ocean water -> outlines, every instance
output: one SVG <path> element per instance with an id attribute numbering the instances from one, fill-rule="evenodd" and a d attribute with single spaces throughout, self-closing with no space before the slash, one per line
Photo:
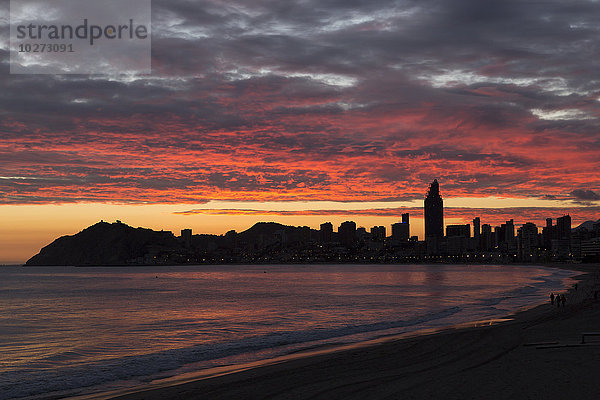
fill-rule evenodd
<path id="1" fill-rule="evenodd" d="M 528 266 L 418 265 L 271 265 L 267 266 L 190 266 L 183 267 L 93 268 L 56 267 L 36 268 L 12 267 L 0 268 L 0 399 L 27 398 L 37 399 L 88 393 L 136 385 L 153 379 L 210 367 L 259 360 L 322 344 L 353 342 L 381 336 L 504 316 L 519 309 L 547 301 L 548 292 L 564 289 L 573 273 L 568 271 Z"/>

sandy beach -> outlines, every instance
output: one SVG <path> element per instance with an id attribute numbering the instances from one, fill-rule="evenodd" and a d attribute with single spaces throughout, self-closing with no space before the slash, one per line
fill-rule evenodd
<path id="1" fill-rule="evenodd" d="M 444 399 L 558 399 L 600 398 L 600 382 L 597 377 L 600 366 L 600 337 L 588 336 L 585 344 L 581 344 L 583 332 L 600 332 L 600 301 L 594 300 L 594 290 L 598 289 L 598 265 L 568 265 L 563 268 L 582 271 L 577 289 L 571 288 L 566 294 L 566 306 L 559 308 L 549 302 L 511 316 L 510 320 L 493 324 L 483 324 L 454 327 L 435 333 L 363 343 L 340 349 L 326 349 L 298 354 L 264 363 L 230 370 L 212 371 L 212 376 L 193 379 L 183 383 L 154 383 L 133 393 L 105 394 L 92 398 L 147 399 Z"/>

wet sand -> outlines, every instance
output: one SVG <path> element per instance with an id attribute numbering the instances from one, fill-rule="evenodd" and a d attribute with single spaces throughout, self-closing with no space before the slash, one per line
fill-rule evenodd
<path id="1" fill-rule="evenodd" d="M 330 349 L 293 355 L 293 359 L 272 360 L 265 365 L 251 365 L 238 372 L 230 372 L 226 369 L 214 372 L 212 377 L 196 379 L 185 383 L 157 383 L 127 395 L 105 394 L 101 398 L 138 399 L 424 399 L 562 399 L 600 398 L 600 336 L 586 339 L 586 344 L 581 344 L 581 332 L 600 332 L 600 301 L 593 300 L 595 288 L 600 290 L 600 280 L 595 272 L 580 276 L 577 292 L 573 289 L 566 294 L 567 302 L 565 307 L 558 308 L 548 303 L 514 315 L 511 320 L 488 326 L 453 327 L 437 333 L 365 343 L 334 351 Z M 567 265 L 566 269 L 586 271 L 599 271 L 600 265 Z"/>

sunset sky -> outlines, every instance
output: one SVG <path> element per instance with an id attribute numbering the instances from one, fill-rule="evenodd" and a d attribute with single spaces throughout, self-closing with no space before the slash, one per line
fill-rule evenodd
<path id="1" fill-rule="evenodd" d="M 574 225 L 600 217 L 600 9 L 599 1 L 428 0 L 414 1 L 360 0 L 246 0 L 152 1 L 152 75 L 9 75 L 8 0 L 0 1 L 0 263 L 23 262 L 60 235 L 73 234 L 101 219 L 176 232 L 189 227 L 197 233 L 224 233 L 230 229 L 245 230 L 258 220 L 317 227 L 321 222 L 355 220 L 359 226 L 390 225 L 404 212 L 411 212 L 413 234 L 423 235 L 422 204 L 429 183 L 437 177 L 446 206 L 446 224 L 481 217 L 483 223 L 497 224 L 513 217 L 517 225 L 571 213 Z"/>

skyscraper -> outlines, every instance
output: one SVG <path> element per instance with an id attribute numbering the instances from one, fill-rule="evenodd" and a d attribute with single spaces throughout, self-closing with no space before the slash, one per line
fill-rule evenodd
<path id="1" fill-rule="evenodd" d="M 183 241 L 185 248 L 189 248 L 191 247 L 192 237 L 192 229 L 182 229 L 181 232 L 181 240 Z"/>
<path id="2" fill-rule="evenodd" d="M 371 229 L 371 236 L 373 241 L 383 242 L 386 238 L 386 227 L 384 226 L 373 226 Z"/>
<path id="3" fill-rule="evenodd" d="M 352 246 L 356 241 L 356 223 L 352 221 L 345 221 L 339 226 L 338 231 L 339 239 L 341 243 L 347 246 Z"/>
<path id="4" fill-rule="evenodd" d="M 482 250 L 486 251 L 490 251 L 494 246 L 491 225 L 487 224 L 483 224 L 481 228 L 481 246 Z"/>
<path id="5" fill-rule="evenodd" d="M 570 242 L 571 236 L 571 218 L 569 214 L 562 217 L 557 218 L 557 223 L 556 227 L 557 231 L 557 238 L 561 240 L 569 240 Z"/>
<path id="6" fill-rule="evenodd" d="M 321 242 L 326 243 L 332 242 L 333 238 L 333 226 L 331 222 L 326 222 L 320 225 L 319 236 Z"/>
<path id="7" fill-rule="evenodd" d="M 518 229 L 518 233 L 517 237 L 518 241 L 518 251 L 519 259 L 522 260 L 532 261 L 537 257 L 538 239 L 538 229 L 536 225 L 530 222 L 528 222 Z"/>
<path id="8" fill-rule="evenodd" d="M 481 221 L 479 217 L 477 217 L 472 220 L 473 224 L 473 235 L 475 239 L 479 240 L 480 236 L 480 223 Z"/>
<path id="9" fill-rule="evenodd" d="M 481 221 L 479 217 L 475 217 L 472 221 L 473 223 L 473 233 L 472 248 L 476 250 L 480 250 L 481 248 L 482 243 L 481 236 L 481 226 L 480 228 Z"/>
<path id="10" fill-rule="evenodd" d="M 402 223 L 405 224 L 409 224 L 409 213 L 403 213 L 401 217 L 402 217 Z"/>
<path id="11" fill-rule="evenodd" d="M 510 243 L 514 241 L 515 237 L 515 232 L 514 221 L 515 220 L 511 219 L 507 221 L 506 222 L 506 223 L 501 225 L 504 227 L 504 232 L 505 236 L 504 241 L 508 243 Z"/>
<path id="12" fill-rule="evenodd" d="M 571 218 L 568 214 L 561 217 L 557 218 L 556 231 L 556 239 L 552 241 L 552 251 L 560 258 L 569 258 L 571 255 Z"/>
<path id="13" fill-rule="evenodd" d="M 406 242 L 409 241 L 410 235 L 409 213 L 402 213 L 402 222 L 392 224 L 392 239 L 398 241 Z"/>
<path id="14" fill-rule="evenodd" d="M 410 239 L 409 224 L 407 223 L 395 223 L 391 225 L 392 229 L 392 236 L 391 234 L 392 239 L 398 241 L 406 242 Z"/>
<path id="15" fill-rule="evenodd" d="M 438 182 L 436 178 L 431 184 L 424 202 L 425 232 L 425 237 L 426 239 L 435 237 L 439 239 L 443 238 L 443 200 L 440 194 Z"/>

